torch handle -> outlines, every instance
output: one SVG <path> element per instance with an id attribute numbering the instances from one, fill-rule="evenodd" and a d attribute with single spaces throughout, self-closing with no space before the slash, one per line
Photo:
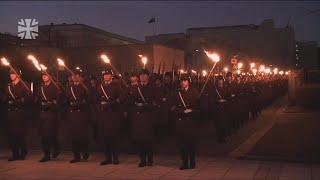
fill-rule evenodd
<path id="1" fill-rule="evenodd" d="M 22 80 L 15 69 L 10 65 L 9 66 L 10 70 L 11 70 L 16 74 L 17 74 L 19 79 L 22 83 L 25 89 L 29 92 L 31 92 L 31 91 L 25 82 L 25 81 Z"/>
<path id="2" fill-rule="evenodd" d="M 212 67 L 209 73 L 203 86 L 200 92 L 199 96 L 200 98 L 205 88 L 212 73 L 217 63 L 218 62 L 215 62 Z"/>
<path id="3" fill-rule="evenodd" d="M 89 90 L 87 86 L 81 81 L 80 80 L 80 85 L 84 88 L 85 88 L 87 92 Z M 76 74 L 70 69 L 66 66 L 64 66 L 71 75 L 72 75 Z"/>

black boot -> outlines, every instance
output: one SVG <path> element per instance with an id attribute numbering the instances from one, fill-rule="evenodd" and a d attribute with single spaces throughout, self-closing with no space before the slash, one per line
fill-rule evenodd
<path id="1" fill-rule="evenodd" d="M 118 165 L 119 164 L 118 153 L 114 151 L 112 154 L 113 158 L 113 163 L 114 165 Z"/>
<path id="2" fill-rule="evenodd" d="M 50 156 L 49 155 L 45 155 L 41 160 L 38 161 L 41 162 L 45 162 L 50 161 Z"/>
<path id="3" fill-rule="evenodd" d="M 55 159 L 59 156 L 60 152 L 61 151 L 55 150 L 52 155 L 52 158 Z"/>
<path id="4" fill-rule="evenodd" d="M 182 170 L 189 169 L 188 164 L 188 159 L 187 154 L 185 150 L 181 150 L 180 154 L 181 156 L 182 163 L 179 169 Z"/>
<path id="5" fill-rule="evenodd" d="M 38 161 L 41 162 L 46 162 L 50 160 L 50 150 L 45 150 L 44 153 L 44 157 L 40 160 Z"/>
<path id="6" fill-rule="evenodd" d="M 152 153 L 151 151 L 147 153 L 147 164 L 148 166 L 152 166 L 153 164 L 153 151 Z"/>
<path id="7" fill-rule="evenodd" d="M 100 165 L 105 165 L 112 164 L 111 153 L 109 152 L 105 152 L 105 160 L 100 163 Z"/>
<path id="8" fill-rule="evenodd" d="M 145 167 L 146 165 L 146 153 L 144 152 L 140 152 L 140 156 L 139 154 L 140 158 L 140 162 L 138 166 L 141 167 Z"/>
<path id="9" fill-rule="evenodd" d="M 25 160 L 26 157 L 28 152 L 26 148 L 24 146 L 23 148 L 22 146 L 21 151 L 19 158 L 21 160 Z"/>
<path id="10" fill-rule="evenodd" d="M 83 160 L 88 161 L 90 154 L 88 152 L 84 152 L 83 155 Z"/>
<path id="11" fill-rule="evenodd" d="M 190 151 L 192 152 L 189 152 L 190 164 L 189 168 L 190 166 L 190 169 L 194 169 L 196 166 L 195 156 L 195 152 L 194 151 Z"/>
<path id="12" fill-rule="evenodd" d="M 80 157 L 80 153 L 78 152 L 74 152 L 74 158 L 69 162 L 71 163 L 75 163 L 80 162 L 81 158 Z"/>
<path id="13" fill-rule="evenodd" d="M 19 157 L 18 150 L 12 150 L 12 156 L 7 160 L 10 161 L 14 161 L 19 160 Z"/>

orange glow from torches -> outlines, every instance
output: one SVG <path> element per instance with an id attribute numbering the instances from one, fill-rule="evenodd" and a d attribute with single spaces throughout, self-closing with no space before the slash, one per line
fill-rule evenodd
<path id="1" fill-rule="evenodd" d="M 256 75 L 257 71 L 257 69 L 252 69 L 253 74 Z"/>
<path id="2" fill-rule="evenodd" d="M 58 65 L 61 66 L 65 66 L 65 64 L 63 60 L 59 58 L 57 58 Z"/>
<path id="3" fill-rule="evenodd" d="M 278 68 L 274 68 L 273 71 L 274 74 L 278 74 Z"/>
<path id="4" fill-rule="evenodd" d="M 110 60 L 106 54 L 101 54 L 100 58 L 101 58 L 104 63 L 109 64 L 110 64 Z"/>
<path id="5" fill-rule="evenodd" d="M 228 67 L 224 67 L 224 71 L 227 73 L 229 71 Z"/>
<path id="6" fill-rule="evenodd" d="M 284 74 L 284 71 L 280 70 L 282 71 L 279 71 L 279 74 L 282 75 Z"/>
<path id="7" fill-rule="evenodd" d="M 239 62 L 237 65 L 238 69 L 241 69 L 243 67 L 243 63 Z"/>
<path id="8" fill-rule="evenodd" d="M 260 65 L 259 70 L 259 72 L 264 72 L 265 70 L 265 66 L 264 65 Z"/>
<path id="9" fill-rule="evenodd" d="M 251 64 L 250 62 L 250 67 L 251 69 L 255 67 L 255 63 L 253 61 Z"/>
<path id="10" fill-rule="evenodd" d="M 9 66 L 10 64 L 8 60 L 6 58 L 2 57 L 1 60 L 2 64 L 5 66 Z"/>
<path id="11" fill-rule="evenodd" d="M 267 74 L 268 74 L 272 73 L 270 68 L 267 68 L 263 71 Z"/>
<path id="12" fill-rule="evenodd" d="M 205 76 L 203 77 L 207 76 L 207 71 L 205 70 L 202 71 L 202 76 Z"/>
<path id="13" fill-rule="evenodd" d="M 216 53 L 211 53 L 207 51 L 204 51 L 206 54 L 211 60 L 211 61 L 215 62 L 219 62 L 220 60 L 220 56 Z"/>
<path id="14" fill-rule="evenodd" d="M 46 71 L 47 69 L 47 67 L 45 65 L 41 64 L 39 65 L 42 71 Z"/>

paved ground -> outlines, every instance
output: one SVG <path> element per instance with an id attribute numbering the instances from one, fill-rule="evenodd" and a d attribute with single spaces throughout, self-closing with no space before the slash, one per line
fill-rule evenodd
<path id="1" fill-rule="evenodd" d="M 315 163 L 320 163 L 320 108 L 319 97 L 320 85 L 309 85 L 304 87 L 299 91 L 299 95 L 296 100 L 294 105 L 283 106 L 276 111 L 273 118 L 268 119 L 273 125 L 254 146 L 246 156 L 248 158 L 264 160 L 276 160 Z"/>
<path id="2" fill-rule="evenodd" d="M 283 111 L 277 114 L 274 126 L 263 136 L 249 153 L 252 156 L 259 156 L 265 158 L 283 160 L 297 161 L 306 162 L 320 162 L 320 118 L 320 111 L 312 111 L 308 112 L 300 108 L 292 107 L 288 107 Z"/>
<path id="3" fill-rule="evenodd" d="M 88 179 L 220 179 L 231 180 L 260 179 L 301 180 L 313 180 L 320 179 L 320 165 L 308 165 L 291 163 L 271 162 L 254 161 L 223 158 L 202 157 L 198 158 L 198 167 L 193 170 L 188 170 L 182 171 L 177 168 L 179 165 L 179 160 L 177 156 L 156 156 L 154 167 L 138 168 L 137 165 L 138 161 L 136 156 L 130 155 L 122 155 L 120 160 L 121 164 L 117 165 L 101 166 L 97 163 L 103 158 L 100 154 L 94 154 L 88 162 L 83 162 L 76 164 L 71 164 L 67 162 L 71 157 L 71 153 L 63 153 L 61 157 L 57 160 L 42 164 L 37 162 L 41 155 L 41 152 L 33 151 L 25 161 L 7 162 L 4 155 L 0 156 L 0 179 Z M 7 152 L 0 152 L 2 154 Z"/>

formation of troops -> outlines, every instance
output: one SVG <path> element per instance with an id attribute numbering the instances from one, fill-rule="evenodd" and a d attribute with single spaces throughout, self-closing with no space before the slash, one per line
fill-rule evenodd
<path id="1" fill-rule="evenodd" d="M 114 164 L 119 164 L 119 142 L 124 128 L 128 134 L 128 138 L 136 148 L 140 161 L 138 167 L 152 166 L 155 137 L 163 137 L 171 133 L 175 135 L 181 158 L 181 170 L 196 168 L 196 154 L 198 137 L 201 130 L 199 124 L 203 121 L 214 121 L 217 135 L 217 141 L 221 143 L 225 142 L 251 119 L 256 119 L 264 108 L 270 104 L 277 98 L 285 93 L 287 89 L 287 77 L 283 75 L 240 75 L 229 72 L 222 75 L 215 75 L 211 77 L 205 88 L 201 91 L 205 78 L 194 77 L 190 74 L 180 74 L 166 73 L 162 75 L 150 74 L 148 70 L 143 69 L 138 73 L 133 73 L 123 78 L 116 76 L 111 68 L 105 70 L 100 77 L 85 79 L 82 72 L 76 70 L 69 78 L 69 82 L 63 85 L 52 77 L 46 72 L 42 72 L 42 83 L 32 92 L 26 87 L 30 87 L 16 71 L 10 71 L 10 82 L 3 92 L 2 100 L 7 106 L 7 113 L 6 130 L 12 155 L 8 160 L 12 161 L 25 159 L 28 153 L 26 142 L 28 109 L 29 105 L 36 105 L 39 109 L 41 145 L 44 155 L 39 162 L 45 162 L 58 157 L 60 150 L 58 138 L 59 122 L 59 114 L 64 114 L 65 119 L 68 123 L 68 134 L 71 139 L 73 158 L 69 163 L 76 163 L 89 158 L 90 154 L 89 144 L 91 140 L 90 133 L 93 128 L 97 135 L 103 138 L 105 158 L 101 161 L 101 165 Z"/>

